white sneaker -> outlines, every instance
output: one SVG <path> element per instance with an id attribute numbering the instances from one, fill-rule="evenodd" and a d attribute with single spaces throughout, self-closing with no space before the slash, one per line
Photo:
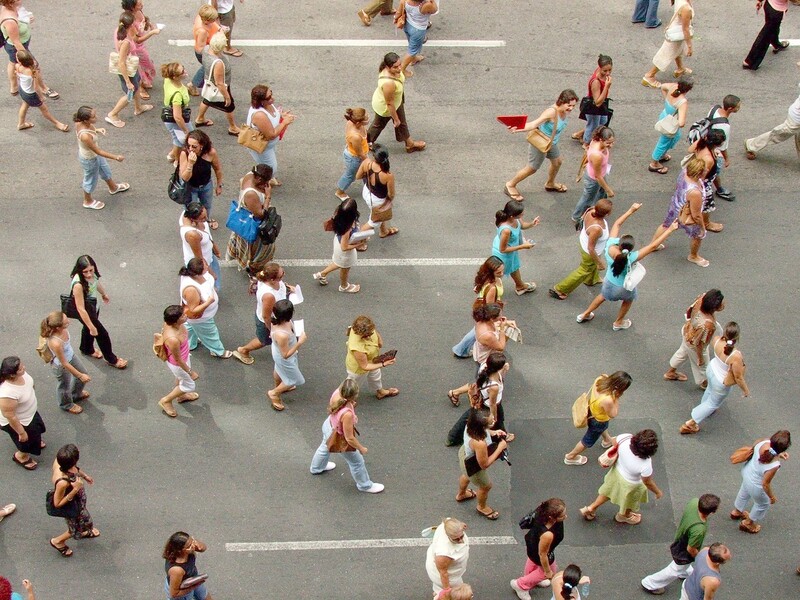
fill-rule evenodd
<path id="1" fill-rule="evenodd" d="M 384 491 L 385 486 L 382 484 L 377 483 L 373 483 L 371 487 L 367 490 L 363 490 L 364 492 L 369 493 L 376 494 L 381 492 Z"/>
<path id="2" fill-rule="evenodd" d="M 336 464 L 334 462 L 330 461 L 328 461 L 322 472 L 326 472 L 332 470 L 336 468 Z"/>
<path id="3" fill-rule="evenodd" d="M 510 581 L 510 585 L 515 592 L 517 596 L 520 600 L 532 600 L 529 592 L 520 588 L 517 583 L 515 578 Z"/>
<path id="4" fill-rule="evenodd" d="M 536 587 L 543 588 L 550 587 L 551 585 L 551 580 L 549 579 L 545 579 L 537 584 L 536 583 Z"/>

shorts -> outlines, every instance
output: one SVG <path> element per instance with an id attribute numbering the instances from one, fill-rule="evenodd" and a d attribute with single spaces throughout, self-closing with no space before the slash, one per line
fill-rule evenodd
<path id="1" fill-rule="evenodd" d="M 171 136 L 173 146 L 183 148 L 185 144 L 186 135 L 177 123 L 163 123 Z M 193 122 L 191 120 L 186 122 L 187 129 L 191 132 L 195 129 Z"/>
<path id="2" fill-rule="evenodd" d="M 263 345 L 268 346 L 272 344 L 272 340 L 270 330 L 265 323 L 260 320 L 257 316 L 255 316 L 256 332 L 256 337 Z"/>
<path id="3" fill-rule="evenodd" d="M 9 57 L 9 62 L 13 64 L 16 63 L 17 48 L 9 40 L 4 46 L 4 48 L 7 53 Z M 28 50 L 30 39 L 21 45 L 27 50 Z"/>
<path id="4" fill-rule="evenodd" d="M 483 469 L 469 477 L 469 481 L 480 488 L 488 487 L 491 483 L 488 476 L 488 470 Z M 464 446 L 462 445 L 459 450 L 459 461 L 462 475 L 467 476 L 467 473 L 465 463 L 466 455 Z"/>
<path id="5" fill-rule="evenodd" d="M 140 84 L 140 76 L 137 70 L 137 72 L 134 76 L 129 78 L 134 87 L 134 92 L 138 91 Z M 128 90 L 126 82 L 122 75 L 118 75 L 118 76 L 123 94 L 127 94 Z"/>
<path id="6" fill-rule="evenodd" d="M 424 43 L 427 31 L 418 29 L 406 21 L 403 29 L 408 41 L 408 54 L 411 56 L 416 56 L 421 52 L 423 44 Z"/>
<path id="7" fill-rule="evenodd" d="M 228 27 L 229 29 L 228 35 L 230 35 L 230 29 L 231 31 L 236 20 L 235 6 L 232 6 L 230 11 L 224 13 L 218 12 L 218 20 L 221 26 Z"/>
<path id="8" fill-rule="evenodd" d="M 19 437 L 14 429 L 9 425 L 2 426 L 0 428 L 8 433 L 19 452 L 30 454 L 37 456 L 41 455 L 41 442 L 42 434 L 47 430 L 40 415 L 37 410 L 30 424 L 22 426 L 28 435 L 28 440 L 25 442 L 20 442 Z"/>
<path id="9" fill-rule="evenodd" d="M 540 151 L 532 145 L 530 145 L 528 161 L 528 166 L 534 170 L 538 170 L 541 166 L 546 156 L 546 158 L 552 161 L 560 157 L 560 152 L 558 144 L 553 144 L 550 149 L 546 154 Z"/>
<path id="10" fill-rule="evenodd" d="M 618 286 L 604 279 L 602 286 L 601 293 L 604 299 L 608 301 L 634 301 L 638 296 L 637 288 L 631 291 L 627 290 L 622 286 Z"/>
<path id="11" fill-rule="evenodd" d="M 19 97 L 30 107 L 41 107 L 43 103 L 37 92 L 29 93 L 21 88 L 19 88 Z"/>
<path id="12" fill-rule="evenodd" d="M 598 421 L 593 417 L 588 417 L 587 430 L 580 442 L 587 448 L 592 448 L 602 434 L 604 432 L 608 429 L 610 421 Z"/>

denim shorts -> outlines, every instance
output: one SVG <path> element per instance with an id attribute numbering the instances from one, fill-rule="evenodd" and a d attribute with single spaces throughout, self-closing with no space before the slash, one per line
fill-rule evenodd
<path id="1" fill-rule="evenodd" d="M 540 151 L 532 145 L 530 145 L 528 161 L 529 167 L 535 170 L 539 169 L 543 163 L 545 157 L 551 161 L 560 157 L 560 152 L 558 144 L 553 144 L 550 149 L 546 154 Z"/>
<path id="2" fill-rule="evenodd" d="M 3 46 L 9 57 L 9 62 L 13 64 L 16 63 L 17 48 L 9 41 Z M 22 44 L 25 49 L 28 50 L 30 39 L 28 41 Z"/>
<path id="3" fill-rule="evenodd" d="M 102 178 L 105 182 L 112 177 L 111 171 L 106 158 L 99 156 L 89 159 L 84 159 L 79 156 L 79 160 L 84 172 L 82 186 L 83 190 L 89 194 L 93 193 L 98 183 L 98 178 Z"/>
<path id="4" fill-rule="evenodd" d="M 418 29 L 411 25 L 410 23 L 406 22 L 403 30 L 408 40 L 408 51 L 409 55 L 414 56 L 418 55 L 421 51 L 426 35 L 427 31 Z"/>
<path id="5" fill-rule="evenodd" d="M 636 289 L 631 291 L 627 290 L 622 286 L 618 286 L 604 279 L 602 286 L 601 293 L 604 299 L 608 301 L 634 301 L 638 296 L 638 290 Z"/>
<path id="6" fill-rule="evenodd" d="M 602 433 L 608 429 L 609 425 L 609 421 L 605 421 L 601 422 L 590 416 L 588 419 L 587 430 L 580 442 L 587 448 L 591 448 L 595 444 L 602 434 Z"/>
<path id="7" fill-rule="evenodd" d="M 134 87 L 134 92 L 138 91 L 140 84 L 140 76 L 137 70 L 137 72 L 133 77 L 129 77 Z M 126 82 L 122 75 L 118 75 L 118 76 L 123 94 L 127 94 L 128 90 Z"/>
<path id="8" fill-rule="evenodd" d="M 255 316 L 256 332 L 256 336 L 259 341 L 266 346 L 271 345 L 272 341 L 270 331 L 264 322 L 260 321 L 257 316 Z"/>
<path id="9" fill-rule="evenodd" d="M 36 92 L 32 93 L 27 92 L 21 88 L 19 88 L 19 97 L 30 107 L 40 107 L 43 103 L 41 99 Z"/>
<path id="10" fill-rule="evenodd" d="M 173 146 L 183 148 L 185 144 L 186 135 L 177 123 L 163 123 L 171 136 Z M 186 122 L 187 129 L 191 132 L 195 129 L 194 125 L 192 121 Z"/>

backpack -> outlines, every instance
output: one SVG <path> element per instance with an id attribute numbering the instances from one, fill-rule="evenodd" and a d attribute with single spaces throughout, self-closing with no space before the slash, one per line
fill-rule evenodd
<path id="1" fill-rule="evenodd" d="M 50 364 L 54 360 L 55 356 L 47 343 L 47 339 L 39 335 L 39 342 L 36 348 L 37 353 L 41 359 L 45 364 Z"/>
<path id="2" fill-rule="evenodd" d="M 705 138 L 710 130 L 716 125 L 730 123 L 726 117 L 720 117 L 712 118 L 712 115 L 722 107 L 719 105 L 714 105 L 711 109 L 706 117 L 692 124 L 687 133 L 687 140 L 690 145 L 695 143 L 701 139 Z"/>
<path id="3" fill-rule="evenodd" d="M 282 219 L 275 208 L 270 206 L 266 211 L 261 221 L 258 226 L 258 234 L 262 242 L 266 244 L 273 244 L 276 240 L 282 228 Z"/>
<path id="4" fill-rule="evenodd" d="M 155 356 L 162 361 L 166 363 L 168 356 L 166 347 L 164 343 L 164 339 L 162 333 L 154 333 L 154 341 L 152 346 L 152 350 Z"/>

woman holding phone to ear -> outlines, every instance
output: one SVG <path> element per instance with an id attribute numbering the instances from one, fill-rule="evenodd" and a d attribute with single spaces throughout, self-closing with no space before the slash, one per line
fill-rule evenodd
<path id="1" fill-rule="evenodd" d="M 162 556 L 165 560 L 165 567 L 166 577 L 164 586 L 167 596 L 167 600 L 214 600 L 206 589 L 205 578 L 184 588 L 181 587 L 184 581 L 190 578 L 198 577 L 198 570 L 196 564 L 196 553 L 207 551 L 207 545 L 182 531 L 178 531 L 171 535 L 166 544 Z"/>

